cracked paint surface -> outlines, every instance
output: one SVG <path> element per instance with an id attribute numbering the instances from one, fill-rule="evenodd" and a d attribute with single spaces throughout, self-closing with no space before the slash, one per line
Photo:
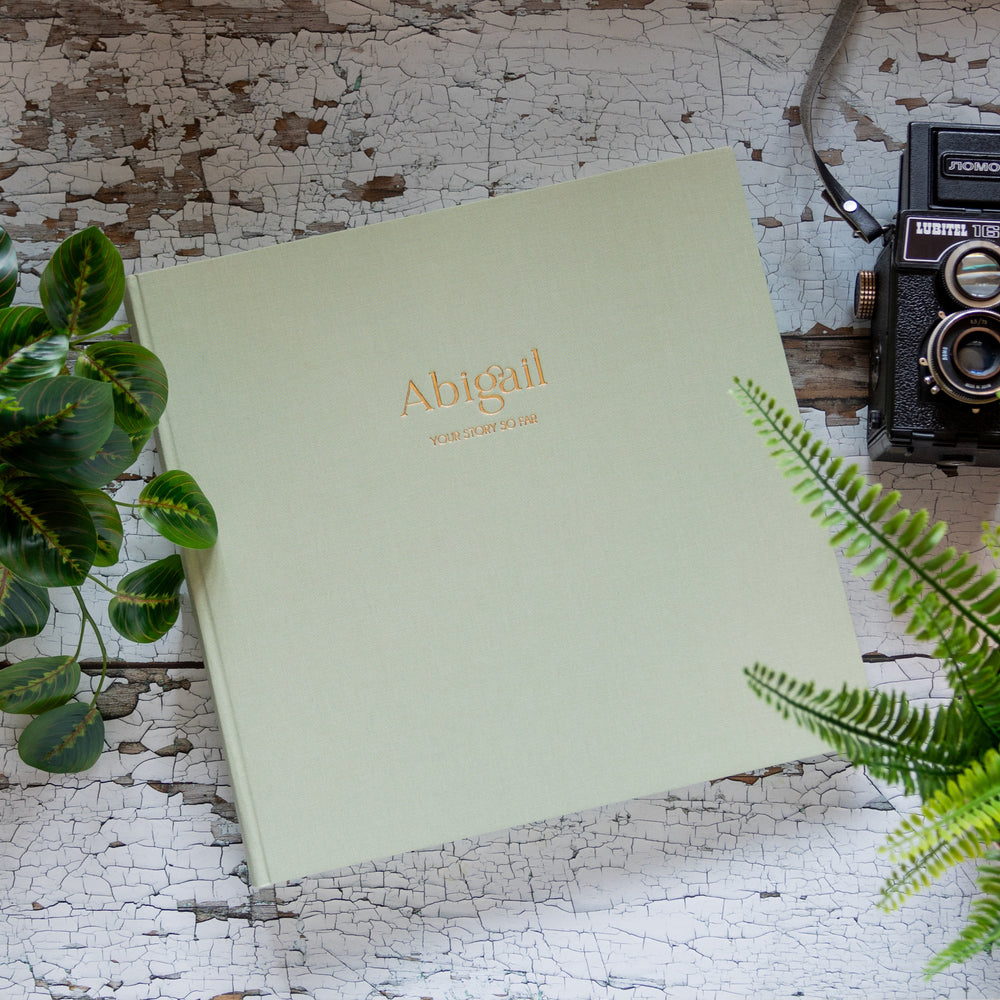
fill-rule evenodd
<path id="1" fill-rule="evenodd" d="M 195 621 L 186 603 L 176 631 L 150 648 L 108 637 L 116 664 L 100 705 L 107 719 L 107 750 L 87 775 L 46 777 L 22 765 L 13 749 L 19 720 L 0 716 L 0 995 L 16 1000 L 241 1000 L 245 997 L 622 1000 L 767 997 L 965 998 L 1000 995 L 1000 975 L 984 957 L 923 984 L 922 963 L 960 927 L 972 895 L 970 872 L 957 871 L 893 915 L 873 909 L 887 867 L 877 848 L 910 803 L 829 755 L 396 857 L 261 892 L 248 889 L 239 828 Z M 25 296 L 58 241 L 83 225 L 100 225 L 116 240 L 130 269 L 146 269 L 324 233 L 721 145 L 735 148 L 796 387 L 811 424 L 847 455 L 862 455 L 868 332 L 852 323 L 850 303 L 855 271 L 875 258 L 824 205 L 799 126 L 798 95 L 834 0 L 473 0 L 352 3 L 347 0 L 138 0 L 40 5 L 10 0 L 0 6 L 0 218 L 22 252 Z M 840 180 L 882 221 L 894 212 L 899 152 L 909 119 L 999 123 L 1000 14 L 991 4 L 901 1 L 866 5 L 815 106 L 816 141 Z M 939 670 L 845 565 L 844 580 L 869 678 L 920 699 L 946 696 Z M 910 507 L 927 506 L 952 524 L 955 543 L 977 546 L 980 523 L 997 517 L 1000 471 L 878 470 Z M 74 602 L 56 598 L 53 630 L 5 650 L 14 658 L 74 648 L 79 624 Z M 137 519 L 128 525 L 125 568 L 170 550 Z M 158 466 L 152 447 L 115 491 L 131 501 Z"/>

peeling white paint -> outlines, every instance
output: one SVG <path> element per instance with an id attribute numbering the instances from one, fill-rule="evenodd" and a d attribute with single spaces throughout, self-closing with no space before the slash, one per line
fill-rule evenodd
<path id="1" fill-rule="evenodd" d="M 226 768 L 204 670 L 186 663 L 202 657 L 196 625 L 186 605 L 177 631 L 152 647 L 135 647 L 109 633 L 112 656 L 157 666 L 113 680 L 138 694 L 135 712 L 107 723 L 107 751 L 86 776 L 46 777 L 21 764 L 13 747 L 20 720 L 0 716 L 0 994 L 13 1000 L 197 1000 L 252 996 L 348 1000 L 388 997 L 631 1000 L 816 997 L 954 998 L 1000 994 L 1000 976 L 985 958 L 923 984 L 921 966 L 961 925 L 972 893 L 969 872 L 957 871 L 894 915 L 873 908 L 887 867 L 877 848 L 908 802 L 830 756 L 746 782 L 726 780 L 423 851 L 261 893 L 248 892 Z M 834 1 L 659 0 L 642 9 L 592 10 L 581 0 L 541 14 L 507 0 L 416 5 L 382 3 L 167 5 L 140 0 L 108 13 L 107 31 L 64 28 L 68 14 L 14 15 L 0 51 L 5 220 L 30 269 L 46 259 L 62 234 L 87 224 L 117 227 L 131 268 L 162 266 L 431 209 L 725 144 L 736 151 L 757 231 L 781 331 L 849 328 L 854 272 L 875 258 L 825 207 L 797 124 L 789 117 Z M 864 134 L 859 116 L 898 145 L 911 118 L 997 123 L 1000 12 L 989 5 L 899 3 L 866 7 L 816 106 L 817 142 L 843 159 L 837 176 L 884 222 L 895 210 L 898 153 Z M 872 683 L 902 686 L 915 697 L 945 697 L 937 667 L 844 566 L 844 578 L 862 651 L 888 657 L 867 665 Z M 876 470 L 912 506 L 927 506 L 952 523 L 956 542 L 976 546 L 981 521 L 996 517 L 1000 472 L 962 470 L 954 477 L 920 468 Z M 56 599 L 55 633 L 11 645 L 15 657 L 72 648 L 80 625 L 75 603 Z M 859 424 L 824 425 L 823 414 L 809 412 L 810 423 L 850 456 L 864 451 Z M 164 553 L 161 540 L 133 520 L 125 547 L 129 562 Z M 377 177 L 397 173 L 406 180 L 403 193 L 380 201 L 348 196 Z M 149 450 L 139 472 L 153 475 L 157 456 Z M 315 27 L 320 19 L 347 26 L 343 32 Z"/>

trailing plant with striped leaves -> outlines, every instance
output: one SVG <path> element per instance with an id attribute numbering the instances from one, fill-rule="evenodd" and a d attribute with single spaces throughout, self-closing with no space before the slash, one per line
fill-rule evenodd
<path id="1" fill-rule="evenodd" d="M 109 327 L 123 301 L 125 281 L 121 255 L 102 231 L 92 227 L 72 235 L 59 246 L 40 277 L 38 305 L 13 305 L 19 277 L 16 255 L 8 234 L 0 230 L 0 645 L 40 634 L 50 619 L 50 589 L 70 588 L 79 604 L 82 625 L 74 653 L 33 657 L 0 669 L 0 711 L 33 717 L 18 737 L 18 750 L 25 763 L 55 774 L 89 769 L 104 748 L 104 726 L 96 703 L 107 676 L 108 658 L 105 642 L 79 588 L 88 579 L 111 593 L 108 612 L 112 627 L 126 639 L 146 644 L 164 636 L 177 620 L 184 577 L 180 557 L 174 553 L 121 577 L 114 589 L 92 571 L 117 565 L 124 536 L 121 509 L 133 510 L 167 540 L 186 548 L 209 548 L 216 542 L 217 520 L 211 504 L 188 473 L 172 469 L 148 481 L 135 504 L 117 502 L 109 486 L 135 463 L 159 422 L 167 402 L 169 381 L 157 355 L 127 338 L 127 326 Z M 81 673 L 79 657 L 88 629 L 95 634 L 102 656 L 101 679 L 88 700 L 76 699 Z"/>
<path id="2" fill-rule="evenodd" d="M 912 704 L 903 693 L 857 689 L 823 690 L 758 664 L 746 671 L 750 688 L 787 717 L 820 736 L 836 751 L 875 776 L 920 797 L 922 806 L 890 835 L 885 848 L 893 865 L 879 904 L 890 911 L 957 863 L 977 862 L 979 895 L 959 936 L 932 959 L 926 970 L 927 978 L 1000 942 L 1000 570 L 980 568 L 970 554 L 946 544 L 947 524 L 932 520 L 926 509 L 911 511 L 900 506 L 901 494 L 869 483 L 856 464 L 848 464 L 806 430 L 797 415 L 788 414 L 761 387 L 736 379 L 734 393 L 800 500 L 854 565 L 853 573 L 869 577 L 872 590 L 886 594 L 892 612 L 906 620 L 907 632 L 929 645 L 941 662 L 953 695 L 936 709 Z M 984 544 L 995 557 L 1000 551 L 1000 531 L 984 524 Z"/>

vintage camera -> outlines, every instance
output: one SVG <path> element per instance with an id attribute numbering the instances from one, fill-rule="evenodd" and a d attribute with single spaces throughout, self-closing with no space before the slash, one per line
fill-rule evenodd
<path id="1" fill-rule="evenodd" d="M 1000 150 L 1000 129 L 978 126 L 911 123 L 901 164 L 898 214 L 873 271 L 860 272 L 855 286 L 855 311 L 860 319 L 872 319 L 872 350 L 868 442 L 871 459 L 949 465 L 1000 466 Z"/>

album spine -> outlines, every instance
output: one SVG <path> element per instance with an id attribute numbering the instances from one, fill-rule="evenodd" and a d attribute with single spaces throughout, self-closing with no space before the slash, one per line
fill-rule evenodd
<path id="1" fill-rule="evenodd" d="M 191 606 L 202 642 L 207 673 L 219 723 L 234 792 L 235 804 L 251 882 L 254 888 L 263 888 L 272 884 L 268 862 L 264 852 L 253 796 L 253 784 L 247 768 L 226 676 L 226 665 L 218 642 L 210 592 L 206 586 L 201 563 L 182 548 L 180 554 L 184 568 Z M 143 346 L 157 354 L 155 326 L 146 310 L 142 275 L 132 275 L 127 278 L 124 305 L 132 337 Z M 157 446 L 165 470 L 177 467 L 177 454 L 170 421 L 169 402 L 155 433 Z"/>

